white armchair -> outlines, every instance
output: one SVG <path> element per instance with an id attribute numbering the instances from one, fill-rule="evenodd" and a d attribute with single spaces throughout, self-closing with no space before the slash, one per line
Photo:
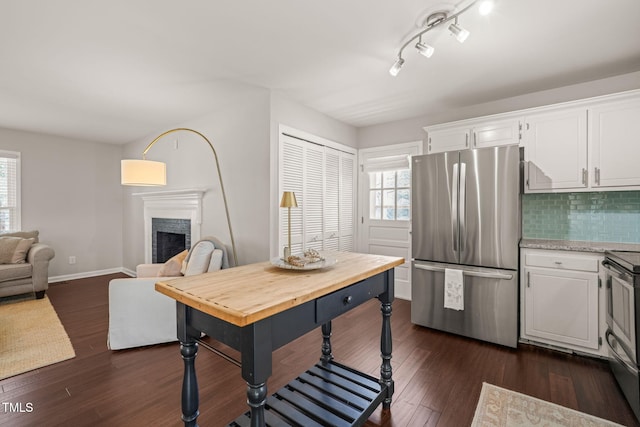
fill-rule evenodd
<path id="1" fill-rule="evenodd" d="M 157 275 L 165 264 L 142 264 L 137 266 L 136 271 L 137 278 L 111 279 L 109 286 L 109 326 L 107 342 L 108 349 L 115 350 L 176 341 L 177 335 L 176 301 L 155 291 L 155 282 L 176 277 L 161 277 Z M 205 273 L 229 267 L 227 254 L 224 246 L 217 239 L 210 237 L 205 237 L 192 246 L 183 264 L 182 272 L 185 276 Z"/>

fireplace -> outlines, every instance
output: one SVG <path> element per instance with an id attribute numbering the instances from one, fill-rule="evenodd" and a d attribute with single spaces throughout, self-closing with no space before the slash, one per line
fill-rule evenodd
<path id="1" fill-rule="evenodd" d="M 191 247 L 191 221 L 187 219 L 159 218 L 152 218 L 152 263 L 163 263 L 173 256 Z"/>
<path id="2" fill-rule="evenodd" d="M 145 262 L 146 263 L 162 263 L 164 257 L 170 258 L 173 254 L 169 252 L 174 252 L 178 253 L 200 240 L 200 230 L 202 214 L 202 198 L 206 189 L 189 189 L 187 190 L 172 190 L 156 192 L 134 193 L 133 196 L 139 196 L 143 199 L 144 207 Z M 162 242 L 160 248 L 160 254 L 158 254 L 158 232 L 164 233 L 159 240 L 169 240 L 168 249 L 164 248 Z M 174 236 L 173 234 L 184 235 L 184 246 L 182 242 L 182 236 Z"/>

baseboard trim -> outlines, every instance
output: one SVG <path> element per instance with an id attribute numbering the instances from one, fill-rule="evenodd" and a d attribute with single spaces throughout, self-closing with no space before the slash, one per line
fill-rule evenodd
<path id="1" fill-rule="evenodd" d="M 77 273 L 65 275 L 53 276 L 49 277 L 48 281 L 51 285 L 51 283 L 56 283 L 71 280 L 81 279 L 86 278 L 104 275 L 118 273 L 123 273 L 135 278 L 135 272 L 129 269 L 122 267 L 118 267 L 120 268 L 115 268 L 100 270 Z"/>

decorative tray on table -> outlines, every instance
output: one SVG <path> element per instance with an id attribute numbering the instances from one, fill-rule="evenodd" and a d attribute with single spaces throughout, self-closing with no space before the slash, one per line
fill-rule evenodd
<path id="1" fill-rule="evenodd" d="M 271 259 L 271 264 L 282 269 L 301 270 L 315 270 L 333 265 L 338 261 L 334 258 L 326 257 L 322 255 L 317 251 L 313 249 L 311 249 L 304 252 L 304 254 L 291 256 L 286 258 L 276 257 Z"/>

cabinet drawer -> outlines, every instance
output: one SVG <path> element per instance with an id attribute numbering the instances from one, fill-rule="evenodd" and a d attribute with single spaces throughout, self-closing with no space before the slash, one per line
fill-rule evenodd
<path id="1" fill-rule="evenodd" d="M 592 272 L 599 272 L 599 258 L 581 255 L 575 256 L 562 254 L 526 253 L 525 258 L 525 262 L 527 266 L 533 266 L 550 268 L 568 270 L 574 270 Z"/>
<path id="2" fill-rule="evenodd" d="M 350 310 L 360 304 L 384 292 L 385 288 L 384 283 L 384 278 L 375 278 L 375 282 L 360 282 L 317 299 L 316 302 L 316 323 L 324 323 Z"/>

